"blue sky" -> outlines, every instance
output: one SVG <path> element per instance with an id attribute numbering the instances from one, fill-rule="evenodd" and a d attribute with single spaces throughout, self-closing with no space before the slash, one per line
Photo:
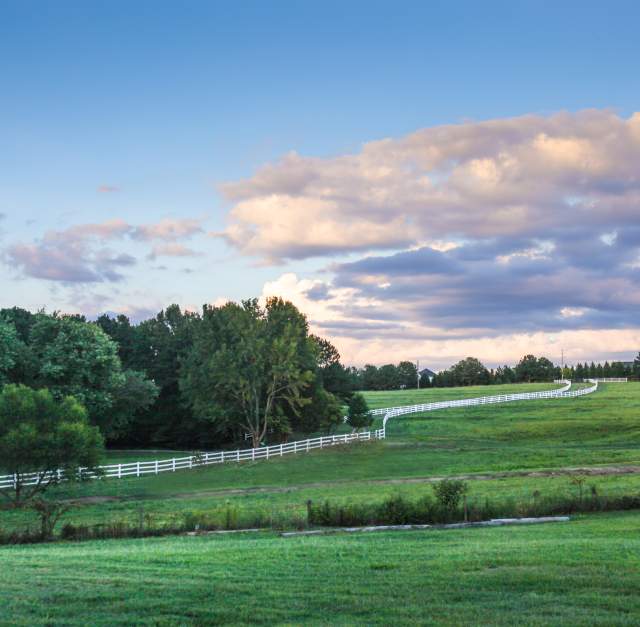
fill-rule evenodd
<path id="1" fill-rule="evenodd" d="M 244 3 L 188 2 L 52 2 L 30 3 L 0 0 L 0 248 L 0 305 L 83 311 L 91 316 L 103 310 L 143 315 L 173 301 L 188 306 L 278 292 L 305 307 L 318 330 L 333 337 L 348 361 L 396 361 L 390 354 L 419 357 L 437 365 L 473 351 L 491 363 L 512 359 L 518 350 L 556 351 L 560 342 L 574 358 L 632 355 L 640 341 L 632 313 L 638 281 L 633 259 L 638 246 L 633 233 L 638 210 L 634 184 L 616 197 L 593 195 L 635 175 L 621 172 L 635 153 L 633 113 L 640 110 L 639 38 L 640 5 L 635 2 L 309 2 Z M 397 166 L 400 172 L 422 167 L 432 181 L 450 179 L 451 166 L 474 160 L 477 166 L 497 146 L 506 146 L 527 165 L 531 182 L 548 181 L 548 196 L 513 198 L 498 211 L 498 197 L 476 189 L 469 203 L 469 225 L 494 212 L 487 229 L 464 227 L 465 208 L 453 223 L 439 224 L 461 189 L 448 187 L 446 201 L 403 195 L 418 179 L 397 179 L 383 190 L 373 183 Z M 599 278 L 573 250 L 608 234 L 614 239 L 600 265 L 628 296 L 617 301 L 597 290 L 552 298 L 539 311 L 519 290 L 524 272 L 529 283 L 561 281 L 551 268 L 563 263 L 569 281 L 593 284 Z M 526 227 L 552 200 L 583 203 L 584 234 L 554 221 L 558 236 Z M 457 283 L 456 299 L 437 279 L 456 257 L 457 273 L 472 281 L 503 282 L 497 298 L 505 308 L 487 307 L 481 296 Z M 399 166 L 389 151 L 375 147 L 375 174 L 365 148 L 381 138 L 405 149 L 402 138 L 413 138 L 422 147 Z M 357 279 L 349 263 L 383 265 L 397 253 L 414 269 L 398 278 L 384 269 Z M 558 168 L 539 172 L 533 156 L 524 157 L 524 145 L 541 148 L 544 137 L 549 164 L 562 153 Z M 566 160 L 576 152 L 562 138 L 606 155 L 606 167 L 583 155 L 577 167 Z M 516 123 L 526 138 L 515 140 L 511 131 L 477 126 L 484 121 L 520 120 L 531 115 L 537 120 Z M 493 258 L 465 266 L 460 257 L 491 242 Z M 610 132 L 628 134 L 630 145 L 620 155 L 606 142 Z M 402 286 L 410 280 L 441 295 L 436 304 Z M 345 156 L 359 156 L 358 174 L 338 180 Z M 446 161 L 422 162 L 426 149 L 437 144 Z M 454 142 L 472 143 L 487 131 L 493 148 L 482 142 L 460 153 Z M 520 217 L 519 227 L 504 228 L 504 214 Z M 301 189 L 300 176 L 323 184 Z M 600 117 L 575 118 L 583 110 L 595 110 Z M 463 139 L 448 131 L 451 125 L 466 129 Z M 429 251 L 412 262 L 411 252 L 418 247 Z M 279 224 L 278 232 L 265 228 L 265 218 Z M 354 245 L 335 237 L 335 233 L 349 233 Z M 536 267 L 513 268 L 525 258 Z M 597 202 L 602 213 L 584 213 Z M 561 181 L 553 172 L 569 168 Z"/>

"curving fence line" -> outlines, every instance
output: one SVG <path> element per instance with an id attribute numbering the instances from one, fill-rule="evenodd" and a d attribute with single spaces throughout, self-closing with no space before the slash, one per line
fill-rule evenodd
<path id="1" fill-rule="evenodd" d="M 399 416 L 448 408 L 472 406 L 536 399 L 576 397 L 595 392 L 598 387 L 598 382 L 594 381 L 591 387 L 571 391 L 571 381 L 562 381 L 563 387 L 553 390 L 481 397 L 467 399 L 446 401 L 371 410 L 371 416 L 384 416 L 382 428 L 370 431 L 313 438 L 264 447 L 214 452 L 204 452 L 184 457 L 161 460 L 144 461 L 100 466 L 97 473 L 81 468 L 76 471 L 80 479 L 137 477 L 232 462 L 254 461 L 282 456 L 286 454 L 298 453 L 361 441 L 367 441 L 386 438 L 386 424 L 389 419 Z M 29 473 L 0 476 L 0 489 L 15 489 L 18 485 L 26 486 L 44 483 L 58 482 L 65 479 L 65 473 L 60 470 L 54 473 Z"/>
<path id="2" fill-rule="evenodd" d="M 388 408 L 381 410 L 374 410 L 379 415 L 384 415 L 383 424 L 384 430 L 388 420 L 394 417 L 415 413 L 422 413 L 446 408 L 474 406 L 525 400 L 552 398 L 565 398 L 581 396 L 595 392 L 598 387 L 598 381 L 592 382 L 591 387 L 571 390 L 572 381 L 563 380 L 556 383 L 564 383 L 563 387 L 553 390 L 471 398 L 458 400 L 437 402 L 408 406 Z"/>

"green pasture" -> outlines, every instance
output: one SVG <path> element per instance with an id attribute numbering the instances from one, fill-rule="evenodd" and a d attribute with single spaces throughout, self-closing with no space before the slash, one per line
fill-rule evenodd
<path id="1" fill-rule="evenodd" d="M 575 467 L 640 466 L 640 384 L 608 384 L 594 394 L 577 398 L 524 401 L 498 405 L 453 409 L 396 418 L 388 422 L 387 441 L 344 446 L 252 463 L 219 465 L 138 478 L 103 480 L 61 487 L 54 492 L 61 498 L 80 499 L 78 504 L 65 519 L 88 524 L 120 520 L 136 520 L 142 512 L 157 521 L 171 520 L 190 510 L 207 510 L 230 502 L 248 510 L 267 511 L 277 517 L 281 511 L 304 511 L 306 500 L 375 500 L 397 492 L 413 497 L 432 490 L 425 481 L 438 476 L 469 475 L 471 494 L 480 497 L 527 499 L 537 490 L 549 495 L 572 489 L 568 476 L 522 477 L 517 473 Z M 596 485 L 601 494 L 638 493 L 640 474 L 592 476 L 585 485 Z M 0 511 L 0 527 L 13 528 L 33 524 L 34 518 L 30 511 Z M 474 475 L 488 476 L 490 481 L 474 480 Z"/>
<path id="2" fill-rule="evenodd" d="M 131 625 L 296 624 L 350 624 L 637 625 L 640 615 L 640 517 L 634 513 L 581 516 L 570 522 L 533 526 L 284 538 L 269 533 L 90 542 L 85 543 L 0 547 L 0 623 L 14 625 Z"/>

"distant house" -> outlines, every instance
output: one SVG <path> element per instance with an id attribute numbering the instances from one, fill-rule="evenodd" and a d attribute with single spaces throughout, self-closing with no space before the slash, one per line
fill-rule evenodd
<path id="1" fill-rule="evenodd" d="M 425 368 L 419 371 L 421 380 L 423 378 L 428 378 L 429 382 L 431 383 L 436 374 L 436 373 L 429 369 Z"/>

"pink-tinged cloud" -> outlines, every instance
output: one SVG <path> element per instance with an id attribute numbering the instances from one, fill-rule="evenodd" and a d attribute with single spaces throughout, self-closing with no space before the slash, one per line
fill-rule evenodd
<path id="1" fill-rule="evenodd" d="M 426 242 L 507 237 L 547 238 L 584 222 L 602 230 L 637 224 L 640 194 L 640 112 L 626 119 L 607 111 L 590 110 L 574 114 L 562 113 L 547 117 L 532 115 L 515 118 L 428 128 L 399 139 L 386 139 L 365 144 L 359 153 L 324 159 L 289 153 L 278 162 L 264 166 L 249 179 L 224 184 L 220 190 L 233 205 L 223 237 L 245 254 L 261 256 L 268 260 L 294 259 L 345 252 L 392 249 Z"/>
<path id="2" fill-rule="evenodd" d="M 175 242 L 166 243 L 153 246 L 148 258 L 153 259 L 161 256 L 172 257 L 196 257 L 202 254 L 182 244 Z"/>
<path id="3" fill-rule="evenodd" d="M 492 328 L 484 327 L 483 299 L 477 299 L 478 317 L 467 310 L 466 303 L 473 305 L 473 299 L 463 294 L 458 303 L 464 310 L 462 320 L 439 317 L 431 318 L 426 312 L 429 304 L 436 306 L 441 298 L 455 297 L 456 288 L 437 288 L 434 295 L 419 285 L 415 293 L 422 292 L 421 300 L 399 298 L 393 287 L 371 282 L 376 294 L 353 287 L 337 287 L 320 280 L 300 279 L 293 273 L 287 273 L 264 285 L 262 297 L 277 296 L 290 300 L 307 314 L 313 331 L 332 340 L 338 348 L 345 362 L 353 365 L 376 364 L 420 359 L 422 365 L 437 369 L 445 368 L 468 355 L 475 355 L 490 366 L 515 363 L 526 353 L 545 355 L 559 363 L 561 350 L 570 364 L 580 361 L 629 360 L 640 350 L 640 324 L 626 328 L 580 328 L 575 326 L 563 329 L 563 317 L 575 319 L 588 315 L 588 311 L 560 308 L 543 314 L 550 319 L 548 329 L 540 329 L 524 311 L 521 316 L 530 326 L 515 323 L 508 311 L 513 305 L 507 302 L 502 305 L 503 314 L 498 313 Z M 562 284 L 565 288 L 565 300 L 570 301 L 577 289 L 569 281 Z M 628 307 L 629 311 L 638 311 L 638 293 L 627 297 L 637 303 Z M 531 315 L 540 321 L 540 311 L 532 310 Z M 476 318 L 479 322 L 477 329 L 471 326 Z M 592 291 L 597 292 L 604 288 L 601 284 Z M 497 300 L 494 292 L 487 298 Z M 617 291 L 615 287 L 605 297 Z M 543 311 L 548 305 L 545 301 L 542 305 Z M 557 328 L 553 330 L 554 316 Z"/>
<path id="4" fill-rule="evenodd" d="M 132 238 L 147 241 L 155 240 L 172 241 L 188 238 L 198 233 L 202 232 L 202 219 L 163 219 L 156 223 L 137 226 L 132 233 Z"/>
<path id="5" fill-rule="evenodd" d="M 102 194 L 106 194 L 113 193 L 120 191 L 120 188 L 116 186 L 110 185 L 108 185 L 104 184 L 106 185 L 101 185 L 97 188 L 97 192 Z"/>
<path id="6" fill-rule="evenodd" d="M 162 220 L 156 224 L 132 225 L 121 219 L 114 219 L 101 223 L 91 223 L 75 225 L 63 230 L 45 232 L 41 238 L 29 243 L 20 242 L 9 246 L 5 252 L 5 261 L 12 267 L 27 277 L 72 283 L 91 283 L 107 281 L 121 281 L 124 277 L 122 270 L 135 264 L 135 258 L 128 253 L 111 250 L 119 242 L 123 245 L 126 240 L 146 241 L 159 240 L 165 242 L 154 247 L 149 255 L 152 259 L 158 256 L 195 256 L 197 253 L 180 244 L 177 240 L 190 237 L 201 230 L 200 221 L 191 219 L 175 220 Z"/>

